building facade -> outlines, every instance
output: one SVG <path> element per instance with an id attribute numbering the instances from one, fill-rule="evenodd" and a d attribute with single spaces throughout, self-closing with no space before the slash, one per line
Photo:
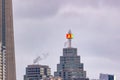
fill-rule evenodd
<path id="1" fill-rule="evenodd" d="M 73 36 L 72 35 L 71 31 L 69 31 L 67 35 L 66 36 L 67 40 L 68 38 L 68 47 L 67 48 L 63 48 L 63 56 L 60 56 L 60 62 L 61 63 L 57 64 L 57 70 L 54 74 L 55 76 L 59 76 L 62 77 L 63 80 L 90 80 L 86 78 L 86 71 L 84 71 L 84 65 L 85 64 L 81 63 L 80 56 L 77 55 L 77 48 L 72 48 L 71 45 L 71 40 Z"/>
<path id="2" fill-rule="evenodd" d="M 62 78 L 60 77 L 56 77 L 50 76 L 44 79 L 45 80 L 62 80 Z"/>
<path id="3" fill-rule="evenodd" d="M 26 74 L 24 76 L 24 80 L 44 80 L 50 77 L 51 75 L 51 70 L 48 66 L 44 65 L 28 65 L 26 68 Z"/>
<path id="4" fill-rule="evenodd" d="M 115 80 L 115 79 L 114 75 L 106 74 L 100 74 L 99 79 L 100 80 Z"/>
<path id="5" fill-rule="evenodd" d="M 0 80 L 16 80 L 16 72 L 15 63 L 15 59 L 14 44 L 14 36 L 13 25 L 13 21 L 12 6 L 12 0 L 0 0 Z"/>

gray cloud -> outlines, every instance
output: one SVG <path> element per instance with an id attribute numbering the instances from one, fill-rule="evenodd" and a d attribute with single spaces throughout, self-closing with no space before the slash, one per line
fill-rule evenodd
<path id="1" fill-rule="evenodd" d="M 55 16 L 61 7 L 62 6 L 64 6 L 68 4 L 79 6 L 84 7 L 88 6 L 86 7 L 89 7 L 100 8 L 105 6 L 108 7 L 118 8 L 118 7 L 120 3 L 120 1 L 118 0 L 98 0 L 100 1 L 96 0 L 73 0 L 75 1 L 71 0 L 39 0 L 33 1 L 35 0 L 28 0 L 30 1 L 26 0 L 13 0 L 14 4 L 15 2 L 14 7 L 14 15 L 17 15 L 14 17 L 25 18 L 30 18 L 28 19 L 35 18 L 43 19 L 45 18 Z"/>
<path id="2" fill-rule="evenodd" d="M 14 12 L 16 13 L 13 13 L 17 16 L 15 17 L 30 18 L 28 19 L 33 18 L 39 18 L 43 19 L 45 16 L 45 18 L 48 17 L 55 15 L 60 5 L 59 2 L 60 1 L 54 0 L 49 1 L 51 0 L 39 0 L 33 1 L 35 0 L 28 0 L 30 1 L 26 0 L 16 0 L 18 1 L 14 1 L 17 3 L 13 5 L 17 7 L 14 7 Z"/>
<path id="3" fill-rule="evenodd" d="M 49 53 L 49 57 L 43 61 L 39 63 L 44 64 L 50 65 L 51 68 L 53 73 L 56 69 L 56 64 L 59 63 L 59 58 L 62 54 L 62 49 L 64 46 L 64 42 L 66 41 L 65 36 L 66 32 L 70 29 L 72 29 L 74 36 L 73 43 L 73 47 L 77 47 L 78 49 L 78 55 L 81 55 L 82 59 L 82 61 L 85 65 L 85 69 L 88 73 L 88 77 L 93 78 L 97 78 L 98 76 L 99 75 L 94 75 L 98 74 L 103 71 L 104 73 L 108 72 L 109 73 L 119 74 L 118 69 L 120 66 L 118 63 L 120 59 L 119 60 L 120 52 L 120 38 L 119 33 L 120 27 L 120 18 L 119 13 L 120 15 L 119 7 L 120 1 L 118 0 L 86 0 L 50 0 L 28 0 L 13 0 L 14 8 L 14 21 L 15 35 L 16 51 L 17 69 L 18 79 L 21 80 L 23 76 L 25 71 L 25 67 L 29 64 L 32 64 L 33 59 L 40 55 L 47 52 Z M 104 65 L 103 69 L 99 66 Z M 91 74 L 94 70 L 95 74 Z M 52 58 L 52 62 L 48 62 L 51 60 Z M 112 65 L 114 65 L 112 67 L 108 67 Z M 103 61 L 105 60 L 106 62 Z"/>

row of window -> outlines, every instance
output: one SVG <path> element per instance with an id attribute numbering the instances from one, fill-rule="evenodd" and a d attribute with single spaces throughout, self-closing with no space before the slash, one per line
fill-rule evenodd
<path id="1" fill-rule="evenodd" d="M 5 47 L 5 40 L 6 42 L 5 37 L 5 0 L 2 0 L 2 42 Z"/>

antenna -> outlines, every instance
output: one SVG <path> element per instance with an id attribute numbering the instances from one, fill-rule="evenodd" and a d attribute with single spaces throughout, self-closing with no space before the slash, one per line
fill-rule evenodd
<path id="1" fill-rule="evenodd" d="M 70 29 L 66 35 L 67 40 L 68 38 L 68 48 L 71 48 L 71 40 L 73 39 L 73 35 Z"/>

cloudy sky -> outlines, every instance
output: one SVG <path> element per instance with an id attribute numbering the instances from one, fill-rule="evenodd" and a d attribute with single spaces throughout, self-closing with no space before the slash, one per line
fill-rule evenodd
<path id="1" fill-rule="evenodd" d="M 33 60 L 38 56 L 43 56 L 44 53 L 48 53 L 48 56 L 44 59 L 39 62 L 39 64 L 45 65 L 49 65 L 51 69 L 53 74 L 54 71 L 56 71 L 56 66 L 59 62 L 59 57 L 62 56 L 62 49 L 64 48 L 64 44 L 67 40 L 65 38 L 65 34 L 69 31 L 67 30 L 71 29 L 73 34 L 74 34 L 74 38 L 72 41 L 72 47 L 78 48 L 78 54 L 79 56 L 80 54 L 82 63 L 84 63 L 84 68 L 87 72 L 87 77 L 92 78 L 99 78 L 99 73 L 106 73 L 113 74 L 117 75 L 117 78 L 120 78 L 120 63 L 119 65 L 120 59 L 120 11 L 120 0 L 13 0 L 13 10 L 14 20 L 15 42 L 16 59 L 17 73 L 17 80 L 23 80 L 23 76 L 25 73 L 25 67 L 30 64 L 33 64 Z"/>

